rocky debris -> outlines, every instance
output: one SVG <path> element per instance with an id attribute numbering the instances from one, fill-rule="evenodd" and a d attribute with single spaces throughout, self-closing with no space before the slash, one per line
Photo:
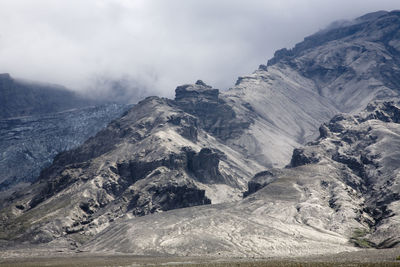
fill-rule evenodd
<path id="1" fill-rule="evenodd" d="M 198 140 L 198 129 L 199 125 L 198 120 L 197 118 L 193 116 L 189 116 L 188 114 L 182 115 L 184 114 L 181 114 L 177 115 L 172 115 L 168 120 L 168 122 L 174 124 L 172 125 L 180 126 L 178 132 L 183 137 L 195 142 Z"/>

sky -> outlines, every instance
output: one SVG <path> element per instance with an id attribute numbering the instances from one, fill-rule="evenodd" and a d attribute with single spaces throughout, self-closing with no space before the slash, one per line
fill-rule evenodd
<path id="1" fill-rule="evenodd" d="M 173 96 L 176 86 L 194 82 L 199 79 L 216 88 L 227 89 L 233 86 L 239 76 L 251 73 L 273 56 L 274 51 L 283 47 L 290 48 L 308 36 L 338 20 L 355 18 L 369 12 L 400 9 L 400 2 L 395 0 L 229 0 L 36 0 L 0 0 L 0 73 L 10 73 L 13 77 L 44 82 L 60 84 L 77 91 L 88 92 L 94 96 L 136 100 L 147 95 Z"/>

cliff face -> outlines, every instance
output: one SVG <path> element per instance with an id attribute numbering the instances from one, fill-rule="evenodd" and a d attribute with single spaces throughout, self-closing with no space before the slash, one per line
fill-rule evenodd
<path id="1" fill-rule="evenodd" d="M 129 107 L 128 105 L 110 104 L 101 104 L 83 97 L 61 86 L 16 80 L 8 74 L 0 74 L 0 189 L 3 198 L 14 191 L 16 187 L 26 186 L 35 181 L 43 168 L 49 166 L 57 154 L 76 147 L 105 127 L 109 122 L 123 114 Z"/>
<path id="2" fill-rule="evenodd" d="M 119 119 L 113 121 L 106 127 L 77 148 L 58 154 L 51 165 L 42 171 L 37 182 L 26 191 L 15 194 L 3 202 L 3 207 L 10 207 L 10 203 L 19 203 L 10 210 L 5 209 L 3 215 L 8 218 L 3 226 L 5 238 L 24 240 L 46 240 L 59 236 L 81 236 L 89 238 L 122 217 L 140 216 L 173 209 L 241 199 L 241 193 L 246 187 L 247 181 L 254 173 L 263 169 L 261 165 L 246 160 L 243 155 L 226 145 L 224 141 L 234 135 L 240 135 L 250 124 L 240 120 L 232 109 L 224 100 L 219 98 L 219 91 L 210 87 L 199 81 L 195 84 L 177 88 L 175 101 L 152 96 L 140 102 Z M 8 224 L 14 220 L 23 220 L 29 225 L 29 230 L 14 224 Z M 50 211 L 57 218 L 64 218 L 54 220 L 43 215 Z M 39 217 L 44 219 L 31 220 Z"/>
<path id="3" fill-rule="evenodd" d="M 324 30 L 306 38 L 290 50 L 284 49 L 276 52 L 274 58 L 267 63 L 269 67 L 278 67 L 284 65 L 299 71 L 302 75 L 313 81 L 315 90 L 321 95 L 329 99 L 342 112 L 358 111 L 366 106 L 372 99 L 397 96 L 399 92 L 400 82 L 400 71 L 399 67 L 400 57 L 400 48 L 399 44 L 400 32 L 400 11 L 378 12 L 361 17 L 341 27 Z"/>
<path id="4" fill-rule="evenodd" d="M 235 87 L 225 92 L 213 88 L 201 81 L 177 87 L 175 100 L 156 97 L 147 98 L 78 147 L 57 155 L 52 164 L 42 171 L 37 182 L 24 191 L 19 191 L 1 202 L 0 238 L 23 241 L 48 242 L 57 239 L 66 239 L 84 243 L 93 238 L 85 247 L 94 251 L 116 251 L 140 254 L 216 255 L 239 256 L 283 256 L 288 250 L 299 255 L 355 250 L 355 246 L 389 247 L 397 245 L 398 190 L 399 112 L 398 96 L 399 12 L 382 12 L 364 16 L 350 23 L 327 29 L 307 38 L 293 49 L 278 51 L 273 59 L 250 75 L 239 78 Z M 241 200 L 244 191 L 246 198 Z"/>
<path id="5" fill-rule="evenodd" d="M 338 112 L 357 113 L 364 109 L 370 101 L 377 99 L 388 99 L 399 96 L 400 66 L 400 12 L 380 12 L 361 17 L 351 22 L 321 31 L 306 38 L 290 50 L 286 49 L 278 50 L 267 65 L 262 65 L 253 74 L 241 77 L 237 81 L 236 86 L 224 94 L 229 100 L 238 116 L 245 115 L 250 110 L 258 116 L 245 134 L 232 143 L 243 148 L 243 151 L 250 151 L 250 155 L 257 155 L 254 159 L 272 167 L 280 167 L 286 165 L 293 149 L 318 136 L 318 125 L 329 120 Z"/>
<path id="6" fill-rule="evenodd" d="M 359 247 L 384 248 L 398 246 L 400 241 L 399 232 L 399 192 L 400 126 L 399 121 L 400 101 L 373 102 L 362 112 L 356 115 L 345 114 L 334 117 L 330 122 L 321 126 L 321 135 L 318 139 L 295 151 L 290 164 L 286 168 L 264 171 L 256 175 L 249 183 L 249 190 L 243 200 L 232 203 L 177 210 L 145 217 L 128 219 L 112 225 L 98 235 L 82 248 L 91 251 L 108 251 L 128 253 L 189 255 L 232 256 L 286 256 L 290 249 L 290 255 L 305 255 L 354 251 Z"/>
<path id="7" fill-rule="evenodd" d="M 0 164 L 0 190 L 7 190 L 21 183 L 29 184 L 35 181 L 39 175 L 41 170 L 51 164 L 54 158 L 58 153 L 75 148 L 102 129 L 105 128 L 110 121 L 122 115 L 129 107 L 128 105 L 109 104 L 95 107 L 82 108 L 62 112 L 0 120 L 0 149 L 1 153 Z"/>

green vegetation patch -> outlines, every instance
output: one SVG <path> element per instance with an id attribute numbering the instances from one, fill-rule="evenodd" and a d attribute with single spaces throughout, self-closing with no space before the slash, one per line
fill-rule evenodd
<path id="1" fill-rule="evenodd" d="M 372 248 L 376 247 L 376 244 L 367 239 L 366 237 L 369 233 L 369 230 L 367 229 L 362 228 L 358 228 L 356 229 L 355 229 L 351 238 L 350 237 L 350 242 L 354 244 L 356 246 L 362 248 Z"/>

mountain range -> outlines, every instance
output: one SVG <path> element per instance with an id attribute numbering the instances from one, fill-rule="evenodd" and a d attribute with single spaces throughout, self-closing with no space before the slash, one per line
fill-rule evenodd
<path id="1" fill-rule="evenodd" d="M 0 184 L 1 198 L 15 191 L 14 186 L 19 187 L 26 186 L 35 181 L 43 168 L 49 166 L 58 153 L 77 147 L 100 130 L 106 127 L 109 122 L 119 117 L 132 106 L 115 103 L 104 103 L 90 99 L 60 86 L 24 81 L 12 78 L 9 74 L 1 74 L 0 79 L 0 103 L 4 103 L 0 116 Z"/>
<path id="2" fill-rule="evenodd" d="M 174 99 L 148 97 L 132 107 L 119 118 L 112 121 L 82 144 L 59 151 L 51 164 L 43 165 L 40 174 L 30 185 L 0 200 L 0 238 L 6 242 L 28 242 L 34 244 L 65 242 L 71 248 L 94 252 L 112 252 L 151 255 L 259 256 L 307 255 L 357 250 L 361 247 L 383 248 L 399 246 L 400 180 L 400 97 L 400 11 L 380 11 L 343 23 L 337 23 L 306 38 L 292 49 L 277 50 L 273 58 L 250 75 L 239 77 L 234 87 L 226 91 L 216 89 L 200 81 L 176 87 Z M 72 125 L 82 120 L 78 115 Z"/>

